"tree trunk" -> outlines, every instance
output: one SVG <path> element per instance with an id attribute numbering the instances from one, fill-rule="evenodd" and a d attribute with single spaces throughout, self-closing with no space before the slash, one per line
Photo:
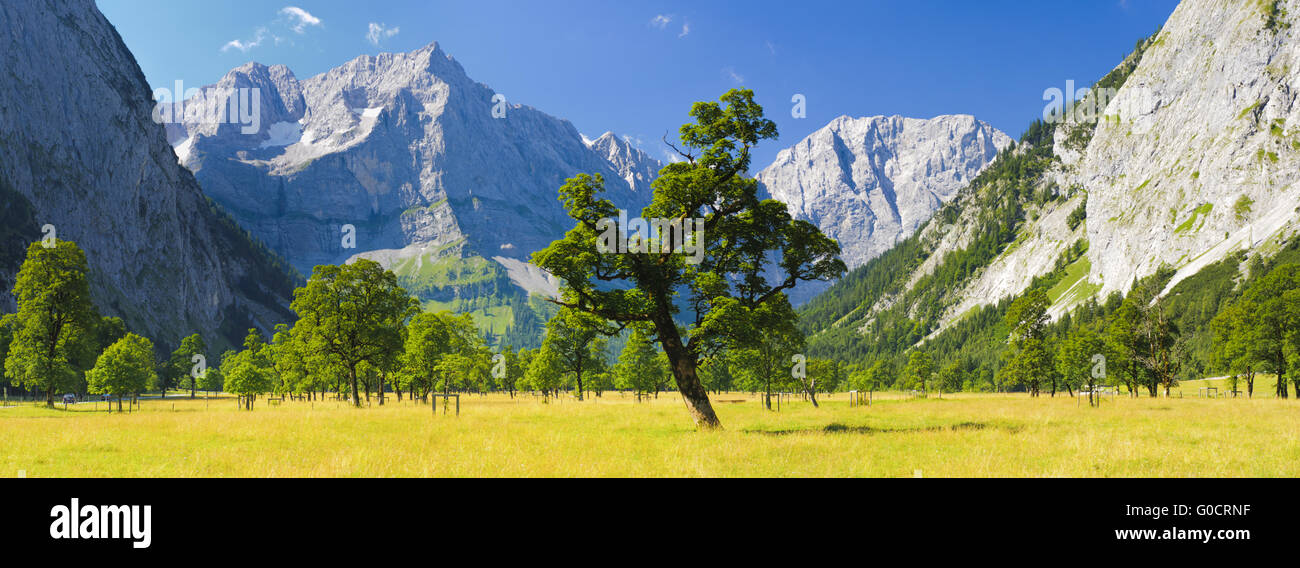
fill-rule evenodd
<path id="1" fill-rule="evenodd" d="M 765 382 L 764 401 L 765 408 L 770 411 L 772 409 L 771 398 L 771 382 L 769 377 Z"/>
<path id="2" fill-rule="evenodd" d="M 360 408 L 360 399 L 358 389 L 355 365 L 351 365 L 349 368 L 349 375 L 354 406 Z"/>
<path id="3" fill-rule="evenodd" d="M 671 366 L 678 389 L 697 428 L 705 430 L 721 429 L 722 425 L 710 403 L 707 393 L 698 376 L 696 359 L 682 342 L 675 322 L 668 316 L 655 321 L 656 329 Z"/>

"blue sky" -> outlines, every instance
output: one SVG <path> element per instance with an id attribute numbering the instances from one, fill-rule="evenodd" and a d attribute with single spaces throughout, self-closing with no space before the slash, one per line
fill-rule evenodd
<path id="1" fill-rule="evenodd" d="M 660 136 L 676 133 L 693 101 L 714 99 L 735 85 L 752 88 L 781 133 L 781 140 L 760 146 L 754 167 L 763 168 L 775 155 L 838 116 L 972 114 L 1016 137 L 1043 110 L 1043 91 L 1074 79 L 1082 87 L 1101 77 L 1170 16 L 1177 0 L 850 0 L 637 2 L 616 0 L 484 1 L 372 0 L 368 2 L 320 0 L 240 0 L 217 2 L 174 0 L 97 0 L 155 87 L 170 87 L 179 79 L 189 88 L 213 83 L 228 70 L 249 61 L 288 65 L 300 79 L 315 75 L 362 54 L 413 50 L 436 41 L 465 67 L 470 76 L 517 102 L 572 121 L 581 132 L 593 137 L 609 130 L 631 138 L 656 157 L 665 158 Z M 805 95 L 807 118 L 791 117 L 791 97 Z"/>

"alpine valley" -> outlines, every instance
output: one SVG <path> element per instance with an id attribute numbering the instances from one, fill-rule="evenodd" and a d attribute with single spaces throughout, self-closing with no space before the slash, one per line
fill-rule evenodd
<path id="1" fill-rule="evenodd" d="M 528 260 L 574 225 L 557 199 L 557 189 L 577 173 L 601 174 L 611 201 L 634 215 L 650 202 L 653 181 L 664 164 L 614 132 L 588 139 L 569 122 L 499 96 L 434 43 L 412 52 L 360 56 L 316 76 L 300 79 L 286 66 L 245 63 L 182 101 L 157 106 L 132 54 L 91 0 L 10 2 L 0 6 L 7 55 L 0 65 L 0 163 L 0 287 L 11 288 L 25 248 L 47 224 L 85 249 L 92 272 L 92 292 L 98 308 L 165 345 L 194 330 L 236 343 L 249 326 L 267 330 L 294 317 L 288 307 L 293 288 L 317 266 L 367 257 L 390 269 L 426 309 L 471 313 L 492 344 L 535 347 L 561 283 Z M 812 355 L 859 364 L 882 358 L 899 362 L 921 345 L 942 362 L 962 366 L 968 388 L 993 389 L 1008 331 L 1001 321 L 1011 302 L 1034 290 L 1046 291 L 1055 326 L 1105 315 L 1139 286 L 1175 303 L 1194 356 L 1189 375 L 1211 370 L 1209 320 L 1261 269 L 1296 255 L 1300 111 L 1295 103 L 1300 46 L 1292 24 L 1300 1 L 1184 0 L 1160 31 L 1145 39 L 1083 98 L 1049 120 L 1026 115 L 1027 129 L 1017 142 L 973 115 L 839 117 L 778 154 L 774 162 L 753 174 L 765 193 L 839 242 L 850 273 L 834 284 L 802 285 L 792 293 Z M 254 89 L 259 101 L 250 124 L 212 119 Z"/>

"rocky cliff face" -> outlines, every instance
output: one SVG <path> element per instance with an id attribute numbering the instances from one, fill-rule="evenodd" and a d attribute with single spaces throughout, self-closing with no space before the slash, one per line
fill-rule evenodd
<path id="1" fill-rule="evenodd" d="M 218 83 L 185 102 L 184 123 L 171 134 L 179 159 L 197 175 L 207 193 L 230 209 L 238 221 L 306 274 L 314 265 L 343 262 L 359 253 L 394 266 L 400 260 L 420 257 L 431 261 L 445 256 L 524 260 L 573 226 L 557 199 L 557 189 L 579 171 L 604 174 L 611 199 L 637 212 L 649 199 L 649 183 L 660 164 L 609 134 L 588 145 L 571 124 L 526 106 L 511 104 L 489 88 L 470 79 L 459 64 L 433 44 L 414 52 L 360 57 L 320 75 L 300 81 L 286 68 L 252 63 L 233 70 Z M 262 105 L 254 133 L 244 134 L 246 124 L 212 126 L 201 121 L 240 95 L 239 88 L 259 89 Z M 342 226 L 356 227 L 356 249 L 343 246 Z"/>
<path id="2" fill-rule="evenodd" d="M 793 216 L 816 224 L 825 234 L 840 241 L 843 259 L 851 270 L 894 246 L 898 241 L 912 234 L 957 193 L 1012 140 L 1003 133 L 969 115 L 953 115 L 924 120 L 900 117 L 838 118 L 792 147 L 780 152 L 774 162 L 756 176 L 773 197 L 787 204 Z"/>
<path id="3" fill-rule="evenodd" d="M 211 207 L 190 172 L 178 165 L 162 126 L 152 121 L 152 93 L 131 53 L 91 0 L 37 1 L 0 3 L 0 44 L 6 54 L 0 62 L 0 178 L 14 190 L 7 202 L 31 207 L 21 239 L 34 239 L 29 227 L 53 224 L 59 238 L 74 241 L 85 250 L 92 272 L 92 293 L 101 313 L 122 316 L 132 330 L 150 336 L 163 345 L 173 345 L 184 335 L 201 331 L 218 344 L 217 333 L 234 342 L 252 325 L 269 328 L 287 317 L 292 280 L 253 244 L 219 209 Z M 11 284 L 15 265 L 6 265 L 3 280 Z M 5 293 L 3 303 L 12 309 L 12 297 Z"/>
<path id="4" fill-rule="evenodd" d="M 1170 286 L 1233 251 L 1258 248 L 1295 232 L 1300 200 L 1300 105 L 1296 105 L 1300 73 L 1300 31 L 1295 29 L 1300 1 L 1244 2 L 1229 0 L 1186 0 L 1180 4 L 1096 128 L 1090 144 L 1069 170 L 1075 183 L 1089 190 L 1087 233 L 1091 246 L 1091 278 L 1104 292 L 1128 290 L 1135 278 L 1146 276 L 1164 264 L 1180 269 Z"/>
<path id="5" fill-rule="evenodd" d="M 927 119 L 881 116 L 862 118 L 841 117 L 777 155 L 775 161 L 756 176 L 765 192 L 786 204 L 793 217 L 809 221 L 840 243 L 845 263 L 851 270 L 882 254 L 923 226 L 940 207 L 956 198 L 959 191 L 1012 142 L 1005 134 L 969 115 L 950 115 Z M 825 282 L 804 282 L 787 293 L 794 304 L 800 305 L 832 286 Z"/>

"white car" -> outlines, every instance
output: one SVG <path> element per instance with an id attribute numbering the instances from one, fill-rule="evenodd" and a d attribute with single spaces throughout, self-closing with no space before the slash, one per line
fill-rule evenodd
<path id="1" fill-rule="evenodd" d="M 77 401 L 76 395 L 71 393 L 63 395 L 62 400 L 63 404 L 75 404 Z"/>

